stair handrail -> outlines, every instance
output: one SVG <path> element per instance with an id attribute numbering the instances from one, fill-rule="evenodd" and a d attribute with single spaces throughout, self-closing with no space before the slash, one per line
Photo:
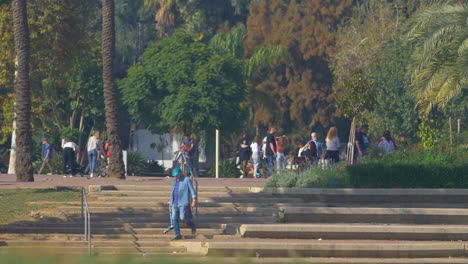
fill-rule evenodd
<path id="1" fill-rule="evenodd" d="M 91 256 L 91 223 L 89 206 L 86 194 L 86 190 L 84 186 L 81 189 L 81 210 L 82 218 L 84 222 L 84 238 L 88 243 L 88 255 Z"/>
<path id="2" fill-rule="evenodd" d="M 192 185 L 195 185 L 195 192 L 197 199 L 198 197 L 198 182 L 195 177 L 193 172 L 193 168 L 189 167 L 187 163 L 187 159 L 185 155 L 186 154 L 179 150 L 173 153 L 175 154 L 174 160 L 176 163 L 179 162 L 184 174 L 186 175 L 187 169 L 190 174 L 190 179 L 192 183 Z M 195 211 L 195 216 L 198 217 L 198 202 L 196 202 Z"/>

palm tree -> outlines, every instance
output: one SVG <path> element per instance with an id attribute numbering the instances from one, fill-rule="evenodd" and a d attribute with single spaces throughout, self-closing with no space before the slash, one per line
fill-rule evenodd
<path id="1" fill-rule="evenodd" d="M 276 100 L 266 92 L 258 89 L 252 84 L 252 80 L 258 77 L 264 70 L 279 64 L 289 64 L 291 60 L 290 54 L 287 48 L 280 46 L 263 46 L 256 49 L 251 56 L 244 59 L 244 73 L 247 81 L 248 93 L 248 97 L 247 102 L 249 106 L 250 114 L 252 120 L 257 130 L 260 123 L 267 123 L 272 120 L 276 112 Z M 210 41 L 210 46 L 216 53 L 227 54 L 240 59 L 244 54 L 243 43 L 246 36 L 246 28 L 244 24 L 240 24 L 235 27 L 227 34 L 221 33 L 216 34 Z"/>
<path id="2" fill-rule="evenodd" d="M 415 15 L 409 22 L 408 34 L 407 35 L 409 41 L 414 44 L 415 48 L 412 56 L 412 60 L 408 68 L 411 72 L 412 84 L 412 91 L 415 96 L 417 105 L 421 113 L 427 114 L 435 107 L 443 108 L 447 103 L 461 94 L 463 89 L 468 86 L 468 28 L 466 22 L 468 19 L 468 5 L 451 1 L 452 3 L 435 4 L 427 7 Z"/>
<path id="3" fill-rule="evenodd" d="M 144 0 L 144 5 L 151 9 L 157 9 L 155 16 L 155 27 L 159 34 L 161 36 L 165 37 L 170 36 L 176 25 L 177 13 L 176 0 Z"/>
<path id="4" fill-rule="evenodd" d="M 103 64 L 103 72 L 104 92 L 105 106 L 106 126 L 107 130 L 110 155 L 109 166 L 109 177 L 120 179 L 125 179 L 125 173 L 119 128 L 119 114 L 117 92 L 114 83 L 113 61 L 115 54 L 115 20 L 115 8 L 113 0 L 102 0 L 102 42 Z"/>
<path id="5" fill-rule="evenodd" d="M 29 182 L 34 181 L 32 163 L 32 142 L 31 119 L 31 96 L 29 74 L 29 60 L 30 56 L 29 37 L 29 32 L 27 18 L 27 11 L 26 0 L 12 0 L 13 21 L 16 58 L 16 73 L 14 86 L 16 97 L 16 157 L 15 168 L 17 181 L 22 182 Z"/>

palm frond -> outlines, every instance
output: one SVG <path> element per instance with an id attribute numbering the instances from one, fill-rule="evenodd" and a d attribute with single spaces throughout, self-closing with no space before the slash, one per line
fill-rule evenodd
<path id="1" fill-rule="evenodd" d="M 468 11 L 468 5 L 455 3 L 456 4 L 442 4 L 438 3 L 430 6 L 415 15 L 409 22 L 407 30 L 407 40 L 415 46 L 408 69 L 411 70 L 411 82 L 412 93 L 415 97 L 417 106 L 422 114 L 428 114 L 435 105 L 442 108 L 451 100 L 460 94 L 466 87 L 466 78 L 468 62 L 468 29 L 467 25 Z"/>
<path id="2" fill-rule="evenodd" d="M 289 63 L 291 59 L 288 49 L 284 47 L 278 46 L 265 46 L 260 48 L 259 48 L 254 52 L 250 58 L 247 63 L 246 72 L 247 76 L 252 77 L 253 75 L 274 64 Z"/>

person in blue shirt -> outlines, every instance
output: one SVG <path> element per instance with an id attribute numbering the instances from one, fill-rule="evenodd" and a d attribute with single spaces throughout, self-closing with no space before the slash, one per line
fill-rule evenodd
<path id="1" fill-rule="evenodd" d="M 184 175 L 180 167 L 175 167 L 172 171 L 172 176 L 176 177 L 173 183 L 172 188 L 170 200 L 170 205 L 172 209 L 172 221 L 174 229 L 176 236 L 171 240 L 179 240 L 183 238 L 180 233 L 179 220 L 183 220 L 191 228 L 192 234 L 196 234 L 196 228 L 189 214 L 190 206 L 193 208 L 196 206 L 196 199 L 197 197 L 191 182 L 189 178 Z M 192 198 L 192 201 L 190 205 L 190 198 Z"/>
<path id="2" fill-rule="evenodd" d="M 52 173 L 53 175 L 53 169 L 51 159 L 52 161 L 52 148 L 48 142 L 48 140 L 47 138 L 43 138 L 42 141 L 43 146 L 44 144 L 43 153 L 43 162 L 38 172 L 40 175 L 46 164 L 48 167 L 51 175 Z"/>

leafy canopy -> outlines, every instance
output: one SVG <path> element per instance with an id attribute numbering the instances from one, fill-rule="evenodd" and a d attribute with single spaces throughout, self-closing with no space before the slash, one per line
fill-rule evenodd
<path id="1" fill-rule="evenodd" d="M 123 101 L 127 106 L 132 117 L 136 120 L 144 123 L 156 131 L 174 127 L 181 128 L 186 131 L 207 130 L 219 128 L 232 130 L 238 128 L 243 116 L 240 106 L 241 102 L 245 100 L 245 84 L 242 66 L 242 62 L 227 54 L 225 55 L 216 54 L 205 44 L 197 41 L 190 35 L 182 31 L 178 31 L 172 36 L 153 43 L 143 55 L 140 63 L 130 68 L 127 76 L 119 84 L 122 94 Z"/>

